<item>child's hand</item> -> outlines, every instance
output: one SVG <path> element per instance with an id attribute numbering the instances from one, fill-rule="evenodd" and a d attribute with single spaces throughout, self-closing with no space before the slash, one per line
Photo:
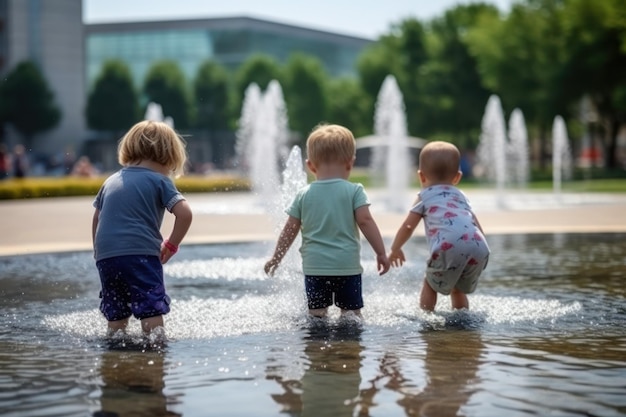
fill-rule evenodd
<path id="1" fill-rule="evenodd" d="M 384 255 L 381 255 L 377 256 L 377 266 L 379 274 L 380 275 L 384 275 L 390 268 L 390 262 L 387 256 L 383 254 Z"/>
<path id="2" fill-rule="evenodd" d="M 275 271 L 279 265 L 280 262 L 275 260 L 276 259 L 272 259 L 266 263 L 264 267 L 264 272 L 270 276 L 273 276 Z"/>
<path id="3" fill-rule="evenodd" d="M 406 260 L 403 251 L 400 249 L 396 250 L 392 250 L 389 255 L 389 260 L 392 266 L 395 267 L 401 267 Z"/>
<path id="4" fill-rule="evenodd" d="M 164 246 L 162 246 L 160 252 L 160 260 L 161 264 L 164 264 L 168 262 L 168 261 L 174 254 Z"/>

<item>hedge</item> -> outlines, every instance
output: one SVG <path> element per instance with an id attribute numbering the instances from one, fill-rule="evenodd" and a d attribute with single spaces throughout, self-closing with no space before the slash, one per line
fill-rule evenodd
<path id="1" fill-rule="evenodd" d="M 94 196 L 98 191 L 106 177 L 83 178 L 77 177 L 31 177 L 22 179 L 7 179 L 0 182 L 0 200 L 72 196 Z M 249 181 L 243 178 L 223 175 L 225 176 L 184 176 L 174 181 L 181 192 L 186 193 L 244 191 L 250 191 Z"/>

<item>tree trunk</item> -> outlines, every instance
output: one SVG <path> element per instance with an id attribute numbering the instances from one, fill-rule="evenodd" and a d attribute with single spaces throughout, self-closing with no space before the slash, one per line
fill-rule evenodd
<path id="1" fill-rule="evenodd" d="M 610 123 L 610 127 L 607 137 L 605 149 L 605 166 L 609 169 L 613 169 L 617 167 L 617 151 L 618 137 L 621 125 L 617 119 L 613 119 Z"/>

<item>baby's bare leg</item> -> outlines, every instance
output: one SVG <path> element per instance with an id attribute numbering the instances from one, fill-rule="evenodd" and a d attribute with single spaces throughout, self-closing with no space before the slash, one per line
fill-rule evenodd
<path id="1" fill-rule="evenodd" d="M 309 309 L 309 315 L 313 316 L 314 317 L 323 318 L 327 316 L 327 308 L 321 308 L 317 309 Z"/>
<path id="2" fill-rule="evenodd" d="M 451 299 L 452 309 L 469 309 L 469 302 L 466 294 L 462 292 L 455 288 L 453 288 L 450 295 Z"/>
<path id="3" fill-rule="evenodd" d="M 360 309 L 352 310 L 341 309 L 341 316 L 348 315 L 352 314 L 353 315 L 359 318 L 362 318 L 361 311 Z"/>
<path id="4" fill-rule="evenodd" d="M 145 334 L 150 334 L 155 328 L 160 327 L 164 327 L 164 323 L 162 314 L 158 316 L 155 316 L 147 318 L 145 318 L 141 320 L 141 325 L 142 329 Z"/>
<path id="5" fill-rule="evenodd" d="M 112 321 L 108 321 L 108 335 L 112 335 L 119 331 L 125 332 L 127 327 L 129 323 L 129 317 L 124 319 Z"/>
<path id="6" fill-rule="evenodd" d="M 434 311 L 437 301 L 437 292 L 433 290 L 426 280 L 424 280 L 422 290 L 420 296 L 420 308 L 426 311 Z"/>

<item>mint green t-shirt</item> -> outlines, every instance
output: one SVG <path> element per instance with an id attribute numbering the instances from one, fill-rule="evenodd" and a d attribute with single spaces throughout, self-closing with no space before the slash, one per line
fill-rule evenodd
<path id="1" fill-rule="evenodd" d="M 291 205 L 286 211 L 288 215 L 297 218 L 301 221 L 301 229 L 302 243 L 300 249 L 303 265 L 303 271 L 305 275 L 321 276 L 344 276 L 361 274 L 363 270 L 360 261 L 360 235 L 354 212 L 358 208 L 369 204 L 368 198 L 361 184 L 357 184 L 341 179 L 332 179 L 313 182 L 299 191 Z"/>

